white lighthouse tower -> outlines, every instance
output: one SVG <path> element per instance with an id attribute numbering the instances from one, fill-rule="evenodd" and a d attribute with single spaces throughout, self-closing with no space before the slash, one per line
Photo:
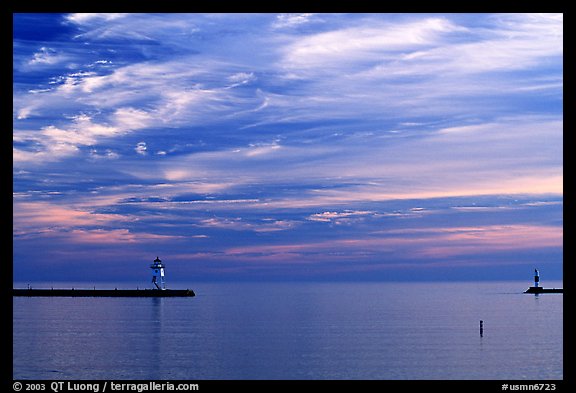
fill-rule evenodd
<path id="1" fill-rule="evenodd" d="M 534 274 L 534 287 L 537 288 L 539 287 L 539 273 L 537 269 L 535 269 Z"/>
<path id="2" fill-rule="evenodd" d="M 157 257 L 150 266 L 153 271 L 152 283 L 155 285 L 158 290 L 166 290 L 165 277 L 165 266 L 159 258 Z"/>

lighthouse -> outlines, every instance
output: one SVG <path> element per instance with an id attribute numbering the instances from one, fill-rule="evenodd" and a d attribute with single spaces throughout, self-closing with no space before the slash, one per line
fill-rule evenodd
<path id="1" fill-rule="evenodd" d="M 155 285 L 158 290 L 166 290 L 165 277 L 165 266 L 159 258 L 157 257 L 150 266 L 153 271 L 152 283 Z"/>
<path id="2" fill-rule="evenodd" d="M 528 288 L 524 293 L 528 293 L 537 295 L 543 293 L 563 293 L 563 289 L 561 288 L 544 288 L 539 286 L 539 272 L 536 268 L 534 271 L 534 286 Z"/>

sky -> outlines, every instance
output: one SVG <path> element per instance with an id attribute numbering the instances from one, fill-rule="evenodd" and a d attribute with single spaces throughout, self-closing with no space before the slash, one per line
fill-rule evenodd
<path id="1" fill-rule="evenodd" d="M 563 233 L 563 14 L 182 14 L 13 14 L 13 272 L 15 281 L 150 281 L 150 263 L 158 256 L 165 262 L 168 281 L 239 280 L 525 280 L 531 282 L 533 269 L 538 266 L 543 281 L 562 278 Z"/>

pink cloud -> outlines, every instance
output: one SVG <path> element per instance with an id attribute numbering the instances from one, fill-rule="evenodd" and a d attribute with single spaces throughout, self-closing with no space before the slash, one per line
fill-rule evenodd
<path id="1" fill-rule="evenodd" d="M 444 257 L 461 255 L 482 254 L 491 253 L 496 251 L 523 250 L 550 247 L 563 247 L 563 228 L 555 226 L 515 225 L 492 225 L 481 227 L 463 227 L 452 229 L 440 229 L 438 236 L 434 237 L 434 241 L 417 251 L 418 255 L 433 257 Z"/>
<path id="2" fill-rule="evenodd" d="M 60 206 L 56 204 L 44 201 L 26 202 L 19 201 L 14 203 L 14 219 L 13 234 L 23 236 L 38 236 L 64 240 L 75 243 L 101 244 L 135 243 L 142 242 L 175 239 L 181 238 L 181 236 L 171 236 L 146 233 L 135 233 L 125 228 L 109 229 L 87 229 L 78 227 L 95 226 L 101 226 L 129 221 L 133 220 L 124 215 L 96 213 L 84 210 L 78 207 L 74 208 Z"/>
<path id="3" fill-rule="evenodd" d="M 563 247 L 563 228 L 554 226 L 522 225 L 489 225 L 480 227 L 433 228 L 381 231 L 381 236 L 361 239 L 341 239 L 319 242 L 276 245 L 260 245 L 228 248 L 223 256 L 227 258 L 257 261 L 292 262 L 297 261 L 332 261 L 349 258 L 364 259 L 393 254 L 399 260 L 415 257 L 425 257 L 436 258 L 488 254 L 500 251 L 526 250 L 548 247 Z"/>
<path id="4" fill-rule="evenodd" d="M 23 230 L 60 227 L 68 228 L 77 226 L 96 225 L 100 225 L 112 222 L 124 221 L 128 220 L 123 215 L 96 213 L 76 208 L 63 207 L 53 203 L 42 201 L 26 202 L 16 201 L 13 208 L 14 230 L 16 232 Z"/>
<path id="5" fill-rule="evenodd" d="M 70 232 L 62 233 L 59 236 L 66 236 L 70 241 L 78 243 L 101 244 L 139 243 L 151 241 L 165 241 L 180 238 L 182 236 L 171 236 L 146 233 L 133 233 L 126 229 L 104 230 L 106 229 L 84 230 L 77 229 Z"/>

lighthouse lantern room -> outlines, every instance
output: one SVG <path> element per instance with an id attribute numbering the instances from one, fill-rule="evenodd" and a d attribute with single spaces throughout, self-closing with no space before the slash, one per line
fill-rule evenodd
<path id="1" fill-rule="evenodd" d="M 150 266 L 153 271 L 152 283 L 155 285 L 158 290 L 166 290 L 165 277 L 165 266 L 159 258 L 157 257 Z"/>

